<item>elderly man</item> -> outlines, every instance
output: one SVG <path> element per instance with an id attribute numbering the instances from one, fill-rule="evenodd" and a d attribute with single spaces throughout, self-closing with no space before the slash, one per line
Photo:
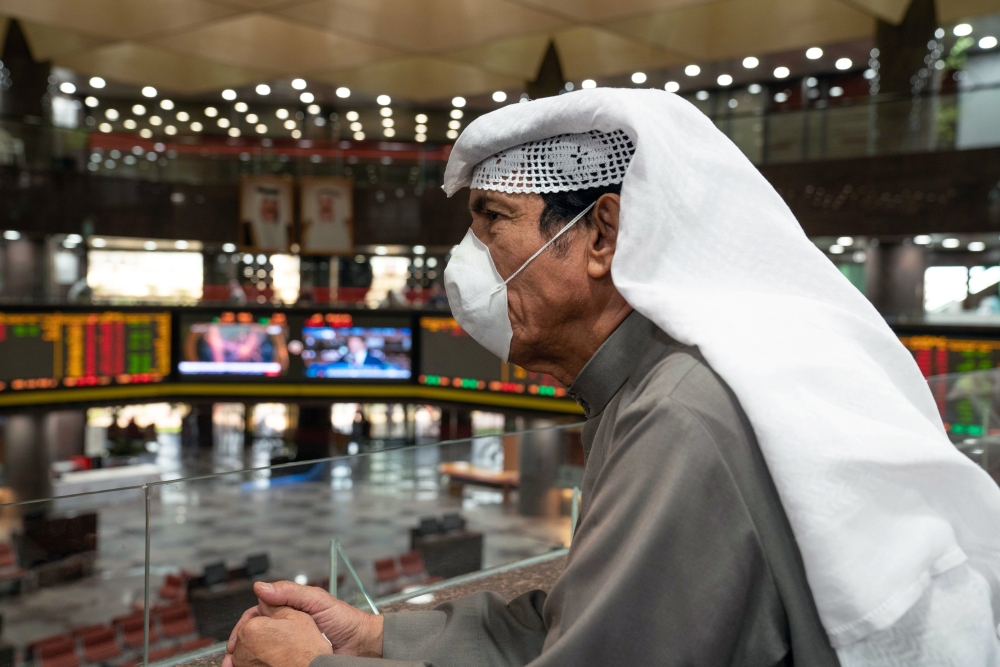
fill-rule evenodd
<path id="1" fill-rule="evenodd" d="M 655 91 L 590 90 L 502 109 L 471 123 L 452 153 L 444 183 L 449 194 L 468 184 L 473 224 L 445 271 L 449 300 L 460 325 L 497 356 L 561 379 L 584 409 L 586 463 L 580 519 L 565 571 L 548 596 L 536 590 L 509 602 L 484 592 L 423 612 L 369 616 L 318 591 L 289 583 L 257 586 L 260 604 L 246 613 L 230 639 L 228 659 L 236 666 L 327 667 L 358 665 L 511 666 L 631 665 L 982 666 L 1000 664 L 992 602 L 1000 602 L 1000 489 L 949 444 L 929 392 L 909 355 L 869 304 L 809 242 L 780 198 L 711 122 L 677 96 Z"/>

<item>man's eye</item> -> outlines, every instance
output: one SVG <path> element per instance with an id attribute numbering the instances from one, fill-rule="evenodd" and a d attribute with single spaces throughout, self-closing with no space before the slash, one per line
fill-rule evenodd
<path id="1" fill-rule="evenodd" d="M 491 221 L 496 221 L 500 216 L 500 214 L 496 212 L 487 210 L 483 212 L 488 218 Z"/>

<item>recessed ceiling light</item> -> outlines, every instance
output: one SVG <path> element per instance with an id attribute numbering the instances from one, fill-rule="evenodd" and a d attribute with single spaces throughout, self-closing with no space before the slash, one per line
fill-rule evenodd
<path id="1" fill-rule="evenodd" d="M 742 63 L 745 68 L 750 69 L 756 68 L 759 64 L 759 59 L 753 56 L 749 56 L 743 59 Z"/>
<path id="2" fill-rule="evenodd" d="M 359 116 L 358 112 L 351 110 L 353 111 L 348 111 L 345 115 L 346 119 L 351 122 L 359 120 Z"/>
<path id="3" fill-rule="evenodd" d="M 380 109 L 380 115 L 383 117 L 391 117 L 393 113 L 392 109 L 388 107 L 384 107 Z"/>
<path id="4" fill-rule="evenodd" d="M 283 125 L 284 125 L 285 129 L 292 130 L 296 129 L 296 122 L 290 119 L 285 121 Z"/>
<path id="5" fill-rule="evenodd" d="M 225 100 L 230 101 L 235 100 L 237 96 L 236 91 L 231 89 L 227 89 L 222 91 L 221 95 Z"/>
<path id="6" fill-rule="evenodd" d="M 187 122 L 190 118 L 188 113 L 184 111 L 179 111 L 176 115 L 177 120 L 181 122 Z"/>
<path id="7" fill-rule="evenodd" d="M 140 104 L 135 104 L 132 108 L 133 114 L 140 116 L 146 114 L 146 109 L 144 105 Z"/>
<path id="8" fill-rule="evenodd" d="M 463 118 L 464 114 L 463 113 L 460 109 L 453 109 L 450 113 L 450 117 L 457 120 Z"/>
<path id="9" fill-rule="evenodd" d="M 315 99 L 314 94 L 310 92 L 303 92 L 299 98 L 301 102 L 308 104 L 312 103 Z"/>
<path id="10" fill-rule="evenodd" d="M 241 133 L 241 132 L 238 128 L 232 127 L 233 128 L 229 128 L 227 132 L 230 137 L 239 137 Z"/>
<path id="11" fill-rule="evenodd" d="M 832 254 L 841 254 L 844 252 L 844 248 L 842 246 L 838 245 L 834 245 L 830 246 L 829 251 Z"/>
<path id="12" fill-rule="evenodd" d="M 338 87 L 335 92 L 338 98 L 346 98 L 350 97 L 351 93 L 350 89 L 346 87 Z"/>
<path id="13" fill-rule="evenodd" d="M 631 75 L 631 81 L 635 84 L 640 84 L 645 83 L 647 79 L 647 75 L 643 72 L 636 72 Z"/>
<path id="14" fill-rule="evenodd" d="M 428 121 L 428 116 L 425 114 L 417 114 L 415 117 L 415 121 L 420 124 L 427 123 Z"/>
<path id="15" fill-rule="evenodd" d="M 245 113 L 248 109 L 248 105 L 244 102 L 239 102 L 234 105 L 234 109 L 239 113 Z"/>
<path id="16" fill-rule="evenodd" d="M 360 141 L 364 140 L 366 135 L 363 131 L 355 131 L 352 136 L 355 140 Z"/>
<path id="17" fill-rule="evenodd" d="M 89 85 L 94 88 L 101 89 L 106 86 L 106 82 L 103 78 L 95 76 L 96 77 L 91 77 L 89 81 Z"/>
<path id="18" fill-rule="evenodd" d="M 173 101 L 169 99 L 164 99 L 160 101 L 160 107 L 165 110 L 172 110 L 175 106 Z"/>
<path id="19" fill-rule="evenodd" d="M 816 60 L 822 57 L 824 52 L 822 48 L 818 47 L 812 47 L 807 49 L 805 53 L 806 57 L 811 60 Z"/>
<path id="20" fill-rule="evenodd" d="M 849 58 L 844 57 L 838 59 L 835 63 L 835 67 L 839 70 L 849 70 L 853 65 L 853 61 Z"/>
<path id="21" fill-rule="evenodd" d="M 978 45 L 980 48 L 986 50 L 995 48 L 999 42 L 995 36 L 984 36 L 979 40 Z"/>
<path id="22" fill-rule="evenodd" d="M 707 91 L 702 90 L 696 93 L 696 98 L 700 101 L 704 101 L 709 99 L 710 95 Z"/>
<path id="23" fill-rule="evenodd" d="M 967 36 L 972 33 L 972 26 L 967 23 L 963 23 L 956 25 L 953 29 L 953 34 L 960 37 Z"/>
<path id="24" fill-rule="evenodd" d="M 73 83 L 69 82 L 62 82 L 59 86 L 60 91 L 66 94 L 72 94 L 76 92 L 76 87 Z"/>
<path id="25" fill-rule="evenodd" d="M 321 111 L 320 105 L 312 104 L 307 108 L 308 113 L 314 115 L 318 115 Z"/>
<path id="26" fill-rule="evenodd" d="M 968 244 L 967 249 L 973 252 L 980 252 L 985 250 L 986 246 L 984 242 L 980 241 L 973 241 Z"/>
<path id="27" fill-rule="evenodd" d="M 829 93 L 830 97 L 836 98 L 842 96 L 844 92 L 843 88 L 839 86 L 834 86 L 829 89 Z"/>
<path id="28" fill-rule="evenodd" d="M 685 67 L 684 71 L 686 75 L 691 77 L 696 76 L 701 73 L 701 67 L 695 64 L 692 64 Z"/>
<path id="29" fill-rule="evenodd" d="M 837 239 L 837 244 L 843 246 L 852 246 L 854 243 L 854 237 L 844 236 Z"/>
<path id="30" fill-rule="evenodd" d="M 93 108 L 98 106 L 99 102 L 97 98 L 92 96 L 88 96 L 85 100 L 85 103 L 87 107 Z"/>
<path id="31" fill-rule="evenodd" d="M 257 94 L 263 96 L 269 95 L 271 91 L 270 86 L 266 84 L 258 84 L 255 89 Z"/>
<path id="32" fill-rule="evenodd" d="M 297 90 L 303 90 L 307 87 L 307 83 L 304 79 L 300 78 L 295 78 L 291 83 L 292 87 Z"/>
<path id="33" fill-rule="evenodd" d="M 376 99 L 377 103 L 382 106 L 387 106 L 391 104 L 391 96 L 382 94 L 384 95 L 379 95 Z"/>
<path id="34" fill-rule="evenodd" d="M 752 83 L 748 88 L 748 92 L 755 95 L 762 92 L 762 86 L 756 83 Z"/>
<path id="35" fill-rule="evenodd" d="M 106 118 L 112 121 L 119 119 L 119 113 L 116 109 L 110 108 L 105 110 L 105 114 Z"/>
<path id="36" fill-rule="evenodd" d="M 913 238 L 913 243 L 919 245 L 927 245 L 931 243 L 932 239 L 930 235 L 918 235 Z"/>
<path id="37" fill-rule="evenodd" d="M 780 66 L 775 68 L 773 72 L 774 77 L 780 79 L 786 78 L 790 75 L 790 71 L 788 67 Z"/>
<path id="38" fill-rule="evenodd" d="M 728 86 L 732 84 L 733 80 L 732 76 L 728 74 L 721 74 L 717 79 L 717 83 L 721 86 Z"/>
<path id="39" fill-rule="evenodd" d="M 153 98 L 157 96 L 158 92 L 156 88 L 151 86 L 143 87 L 141 91 L 142 95 L 148 98 Z"/>
<path id="40" fill-rule="evenodd" d="M 593 89 L 597 87 L 596 81 L 592 79 L 586 79 L 581 82 L 581 89 Z"/>
<path id="41" fill-rule="evenodd" d="M 669 81 L 665 84 L 664 88 L 666 92 L 675 93 L 679 91 L 680 87 L 679 83 L 675 81 Z"/>
<path id="42" fill-rule="evenodd" d="M 466 104 L 466 98 L 459 96 L 457 96 L 452 99 L 452 106 L 457 107 L 464 107 Z"/>
<path id="43" fill-rule="evenodd" d="M 265 134 L 267 131 L 267 126 L 263 124 L 257 124 L 255 127 L 255 131 L 260 134 Z"/>
<path id="44" fill-rule="evenodd" d="M 280 119 L 286 119 L 289 117 L 289 113 L 287 109 L 283 108 L 278 108 L 275 113 L 276 117 Z"/>
<path id="45" fill-rule="evenodd" d="M 190 124 L 190 129 L 195 132 L 199 132 L 203 130 L 203 125 L 199 122 L 195 121 Z"/>
<path id="46" fill-rule="evenodd" d="M 942 241 L 941 245 L 946 248 L 952 249 L 960 247 L 960 241 L 956 238 L 947 238 Z"/>
<path id="47" fill-rule="evenodd" d="M 492 95 L 493 101 L 499 103 L 505 102 L 507 98 L 507 94 L 503 91 L 495 91 Z"/>
<path id="48" fill-rule="evenodd" d="M 218 114 L 218 110 L 214 107 L 209 106 L 205 108 L 204 113 L 208 117 L 216 117 Z"/>

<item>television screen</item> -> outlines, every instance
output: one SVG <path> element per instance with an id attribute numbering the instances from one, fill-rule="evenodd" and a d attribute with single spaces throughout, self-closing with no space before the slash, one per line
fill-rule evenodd
<path id="1" fill-rule="evenodd" d="M 412 333 L 410 327 L 343 326 L 337 322 L 317 321 L 311 318 L 302 329 L 302 347 L 300 355 L 304 366 L 304 377 L 309 378 L 371 379 L 405 380 L 411 378 L 411 359 Z"/>
<path id="2" fill-rule="evenodd" d="M 287 321 L 283 312 L 260 316 L 249 313 L 226 312 L 217 317 L 194 320 L 187 318 L 182 322 L 181 349 L 182 360 L 177 364 L 180 375 L 224 375 L 278 377 L 287 375 L 289 368 L 288 342 L 289 334 Z"/>

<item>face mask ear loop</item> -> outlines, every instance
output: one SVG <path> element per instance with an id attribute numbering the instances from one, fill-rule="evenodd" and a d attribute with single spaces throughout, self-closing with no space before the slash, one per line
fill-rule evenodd
<path id="1" fill-rule="evenodd" d="M 536 252 L 530 257 L 506 280 L 495 288 L 491 294 L 495 294 L 501 290 L 515 277 L 521 272 L 536 258 L 543 252 L 574 224 L 595 206 L 596 199 L 564 226 L 564 227 Z"/>

